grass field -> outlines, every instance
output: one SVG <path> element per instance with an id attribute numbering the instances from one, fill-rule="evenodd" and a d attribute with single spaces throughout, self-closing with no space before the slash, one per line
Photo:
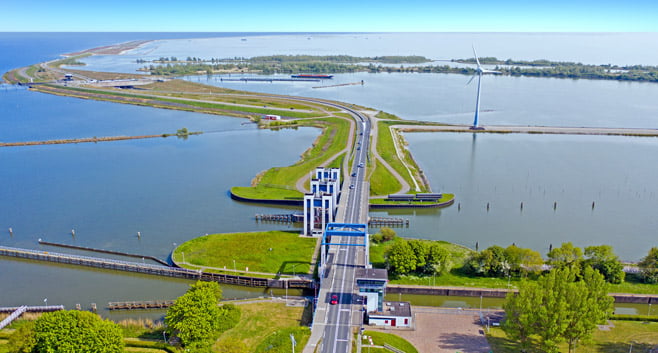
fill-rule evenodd
<path id="1" fill-rule="evenodd" d="M 395 176 L 388 171 L 380 161 L 376 161 L 375 169 L 370 178 L 370 196 L 381 195 L 387 195 L 399 192 L 402 186 Z M 374 199 L 369 202 L 374 203 L 387 202 L 382 199 Z"/>
<path id="2" fill-rule="evenodd" d="M 581 342 L 577 347 L 576 352 L 581 353 L 606 353 L 627 352 L 631 352 L 631 342 L 634 342 L 632 351 L 637 352 L 649 352 L 652 348 L 655 349 L 658 344 L 658 323 L 650 323 L 623 321 L 609 321 L 614 326 L 605 331 L 599 330 L 595 330 L 591 343 L 585 343 Z M 520 351 L 518 344 L 508 339 L 502 329 L 493 327 L 487 337 L 494 353 L 515 353 Z M 564 344 L 560 346 L 560 352 L 568 352 L 568 347 Z M 527 352 L 541 352 L 536 345 Z"/>
<path id="3" fill-rule="evenodd" d="M 182 244 L 176 248 L 172 256 L 174 260 L 182 266 L 195 269 L 202 268 L 211 272 L 222 272 L 208 268 L 210 267 L 233 270 L 235 260 L 235 268 L 241 273 L 248 267 L 250 272 L 256 272 L 290 274 L 301 274 L 310 272 L 313 253 L 318 239 L 299 236 L 297 232 L 268 231 L 270 232 L 263 232 L 214 234 L 193 239 Z"/>
<path id="4" fill-rule="evenodd" d="M 389 126 L 400 122 L 396 121 L 380 121 L 378 124 L 377 151 L 383 159 L 397 171 L 407 182 L 413 189 L 414 183 L 408 171 L 405 167 L 403 162 L 397 155 L 393 138 Z M 403 153 L 406 163 L 410 168 L 414 174 L 414 178 L 416 179 L 421 190 L 420 192 L 427 192 L 428 190 L 422 181 L 418 174 L 419 167 L 407 151 L 403 149 Z"/>
<path id="5" fill-rule="evenodd" d="M 362 335 L 372 337 L 373 345 L 380 346 L 387 344 L 402 351 L 406 353 L 418 353 L 417 349 L 410 343 L 406 340 L 400 337 L 393 334 L 390 334 L 377 331 L 366 331 Z M 363 346 L 361 352 L 368 351 L 368 349 L 371 353 L 378 352 L 391 352 L 385 349 L 373 348 L 366 348 L 365 345 L 369 345 L 369 341 L 363 340 L 362 342 Z"/>
<path id="6" fill-rule="evenodd" d="M 253 303 L 239 306 L 242 312 L 240 321 L 234 328 L 223 333 L 219 338 L 215 346 L 217 347 L 223 340 L 232 339 L 236 339 L 244 343 L 247 347 L 249 352 L 256 352 L 259 345 L 269 337 L 280 331 L 290 329 L 295 330 L 295 338 L 297 342 L 297 347 L 303 347 L 307 341 L 310 334 L 310 330 L 296 330 L 308 324 L 310 311 L 305 308 L 297 307 L 289 307 L 282 303 Z M 290 339 L 287 334 L 285 337 L 287 339 L 286 352 L 290 352 Z M 300 335 L 299 332 L 307 332 L 307 335 Z M 272 349 L 271 353 L 278 352 Z"/>

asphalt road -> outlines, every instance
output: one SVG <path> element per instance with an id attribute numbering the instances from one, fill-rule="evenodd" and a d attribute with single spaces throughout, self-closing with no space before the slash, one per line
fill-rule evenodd
<path id="1" fill-rule="evenodd" d="M 359 252 L 363 253 L 364 249 L 360 247 L 342 245 L 333 247 L 330 251 L 334 255 L 329 257 L 328 272 L 322 283 L 326 298 L 319 299 L 329 301 L 334 294 L 338 296 L 338 304 L 327 306 L 326 322 L 324 329 L 321 352 L 330 353 L 346 353 L 351 351 L 352 335 L 351 328 L 355 320 L 357 325 L 361 323 L 361 308 L 355 288 L 355 269 L 364 265 L 360 260 Z M 336 219 L 340 223 L 366 223 L 367 213 L 368 191 L 364 185 L 367 161 L 370 131 L 370 121 L 363 115 L 344 106 L 338 106 L 352 114 L 357 122 L 357 138 L 355 146 L 355 156 L 350 176 L 343 184 L 341 198 L 347 197 L 347 200 L 340 200 L 340 204 L 344 211 L 338 213 L 344 217 Z M 331 241 L 337 243 L 353 243 L 357 240 L 350 237 L 340 237 Z"/>

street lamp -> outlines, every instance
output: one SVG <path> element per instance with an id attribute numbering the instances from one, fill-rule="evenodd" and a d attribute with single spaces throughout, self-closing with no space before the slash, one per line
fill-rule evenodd
<path id="1" fill-rule="evenodd" d="M 300 264 L 294 264 L 293 266 L 292 264 L 293 277 L 295 277 L 295 267 Z"/>
<path id="2" fill-rule="evenodd" d="M 237 272 L 236 267 L 236 261 L 233 259 L 234 268 L 234 272 Z"/>

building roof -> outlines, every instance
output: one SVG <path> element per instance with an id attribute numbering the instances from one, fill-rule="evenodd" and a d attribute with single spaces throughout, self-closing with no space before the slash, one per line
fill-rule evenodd
<path id="1" fill-rule="evenodd" d="M 387 270 L 385 269 L 361 268 L 357 268 L 355 272 L 355 276 L 356 280 L 362 279 L 379 280 L 388 280 Z"/>
<path id="2" fill-rule="evenodd" d="M 384 316 L 387 317 L 393 316 L 398 317 L 411 317 L 411 306 L 409 302 L 391 302 L 387 301 L 383 303 L 383 311 L 381 312 L 378 311 L 367 314 L 372 317 Z"/>

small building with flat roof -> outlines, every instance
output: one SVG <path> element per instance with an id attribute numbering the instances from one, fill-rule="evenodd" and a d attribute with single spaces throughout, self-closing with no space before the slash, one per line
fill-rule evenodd
<path id="1" fill-rule="evenodd" d="M 412 319 L 411 306 L 409 302 L 384 302 L 383 307 L 381 311 L 371 312 L 368 313 L 368 322 L 370 325 L 396 327 L 412 327 Z"/>

